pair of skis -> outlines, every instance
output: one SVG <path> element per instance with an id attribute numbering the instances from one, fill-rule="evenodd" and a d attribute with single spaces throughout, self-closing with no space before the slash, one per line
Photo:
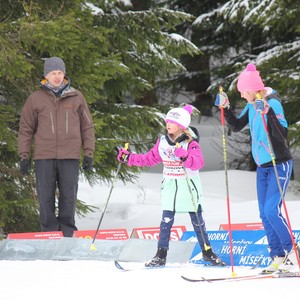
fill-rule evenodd
<path id="1" fill-rule="evenodd" d="M 212 278 L 202 277 L 194 278 L 182 275 L 181 278 L 189 282 L 195 282 L 193 283 L 202 282 L 207 282 L 230 281 L 237 281 L 254 280 L 265 279 L 288 278 L 300 278 L 300 272 L 290 272 L 278 273 L 276 272 L 272 274 L 259 274 L 245 275 L 226 277 L 216 277 Z M 122 263 L 116 260 L 114 263 L 117 269 L 118 269 L 122 271 L 128 271 L 146 269 L 150 270 L 153 269 L 163 269 L 171 267 L 175 268 L 177 267 L 181 267 L 181 265 L 164 266 L 160 267 L 147 267 L 141 266 L 128 268 Z"/>

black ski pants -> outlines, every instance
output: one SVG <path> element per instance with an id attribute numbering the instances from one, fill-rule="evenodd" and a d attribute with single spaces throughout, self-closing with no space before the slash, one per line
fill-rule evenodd
<path id="1" fill-rule="evenodd" d="M 47 159 L 43 160 L 35 160 L 36 183 L 37 195 L 38 195 L 40 211 L 40 222 L 42 231 L 62 231 L 65 237 L 72 237 L 73 233 L 77 229 L 75 225 L 75 210 L 77 197 L 79 173 L 79 160 L 75 159 Z"/>

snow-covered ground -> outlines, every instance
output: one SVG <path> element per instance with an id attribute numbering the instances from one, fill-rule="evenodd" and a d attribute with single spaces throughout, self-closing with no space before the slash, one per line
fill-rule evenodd
<path id="1" fill-rule="evenodd" d="M 290 300 L 299 300 L 299 278 L 281 279 L 267 279 L 236 282 L 195 283 L 185 282 L 180 275 L 215 277 L 222 276 L 232 276 L 232 267 L 218 268 L 212 268 L 190 265 L 174 268 L 155 269 L 149 270 L 142 269 L 129 272 L 123 272 L 116 269 L 113 262 L 107 261 L 4 261 L 0 262 L 0 300 L 56 300 L 133 299 L 180 299 L 184 297 L 188 299 L 201 299 L 205 297 L 212 299 L 229 299 L 234 300 L 265 299 L 280 300 L 284 297 Z M 111 195 L 105 216 L 100 229 L 107 229 L 126 228 L 129 234 L 135 228 L 159 226 L 161 215 L 159 193 L 162 176 L 157 170 L 153 173 L 147 172 L 141 174 L 136 183 L 124 183 L 117 181 Z M 204 216 L 208 230 L 218 230 L 220 224 L 228 223 L 227 205 L 225 183 L 225 172 L 220 168 L 216 170 L 222 159 L 222 153 L 209 155 L 209 151 L 215 152 L 210 146 L 210 139 L 214 134 L 214 130 L 209 123 L 206 129 L 202 128 L 202 146 L 209 170 L 200 172 L 203 186 L 205 206 Z M 256 172 L 229 170 L 228 175 L 230 208 L 231 214 L 231 223 L 260 222 L 257 205 L 255 185 Z M 100 184 L 92 187 L 81 181 L 78 197 L 87 203 L 99 207 L 95 212 L 83 218 L 77 218 L 77 225 L 79 230 L 92 230 L 96 229 L 106 201 L 111 186 Z M 291 224 L 293 229 L 300 230 L 300 221 L 299 188 L 292 182 L 285 198 Z M 176 214 L 175 225 L 184 225 L 188 230 L 192 230 L 188 214 Z M 234 267 L 234 274 L 239 275 L 250 274 L 258 271 L 243 267 Z"/>
<path id="2" fill-rule="evenodd" d="M 1 300 L 11 300 L 96 299 L 163 299 L 198 298 L 208 297 L 212 299 L 261 299 L 266 298 L 276 300 L 286 297 L 290 300 L 299 300 L 299 278 L 281 279 L 267 279 L 238 282 L 192 283 L 184 281 L 180 275 L 216 277 L 217 276 L 232 276 L 232 267 L 212 268 L 186 265 L 181 268 L 169 268 L 153 270 L 137 270 L 130 272 L 123 272 L 116 269 L 113 262 L 103 261 L 46 261 L 0 261 L 0 279 L 1 285 L 0 294 Z M 137 185 L 117 182 L 111 196 L 108 208 L 101 227 L 103 229 L 126 228 L 130 234 L 132 228 L 139 227 L 158 226 L 161 214 L 159 195 L 159 190 L 161 174 L 155 173 L 143 173 L 139 178 Z M 244 171 L 229 171 L 231 223 L 259 222 L 255 191 L 255 173 Z M 220 171 L 201 172 L 205 201 L 205 211 L 204 215 L 208 230 L 218 230 L 220 223 L 228 223 L 224 173 Z M 98 186 L 91 188 L 82 182 L 79 194 L 89 203 L 100 207 L 99 211 L 85 218 L 77 220 L 78 229 L 96 229 L 110 186 Z M 286 204 L 293 229 L 300 229 L 300 212 L 299 197 L 290 189 L 286 196 Z M 188 214 L 177 214 L 176 225 L 184 225 L 191 230 Z M 237 275 L 250 274 L 256 271 L 250 270 L 245 267 L 235 267 L 233 272 Z"/>

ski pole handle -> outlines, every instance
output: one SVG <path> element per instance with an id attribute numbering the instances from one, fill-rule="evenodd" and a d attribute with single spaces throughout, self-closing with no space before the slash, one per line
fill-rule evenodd
<path id="1" fill-rule="evenodd" d="M 119 152 L 117 158 L 118 159 L 120 163 L 127 163 L 128 158 L 130 154 L 127 150 L 128 150 L 129 144 L 130 143 L 125 143 L 124 148 L 119 148 Z"/>
<path id="2" fill-rule="evenodd" d="M 128 150 L 129 146 L 129 143 L 125 143 L 124 148 L 126 150 Z"/>
<path id="3" fill-rule="evenodd" d="M 124 148 L 123 148 L 126 152 L 127 153 L 123 153 L 121 156 L 121 161 L 122 163 L 126 163 L 129 155 L 129 152 L 127 151 L 129 147 L 129 143 L 125 143 Z"/>

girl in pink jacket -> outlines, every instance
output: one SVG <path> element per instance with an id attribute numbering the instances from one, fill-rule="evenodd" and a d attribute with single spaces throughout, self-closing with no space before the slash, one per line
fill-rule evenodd
<path id="1" fill-rule="evenodd" d="M 151 167 L 163 162 L 163 179 L 161 187 L 162 215 L 162 220 L 160 224 L 160 232 L 157 252 L 153 259 L 145 264 L 146 267 L 157 267 L 166 265 L 166 260 L 172 225 L 173 227 L 175 213 L 189 213 L 193 227 L 202 250 L 203 259 L 214 265 L 218 265 L 225 266 L 225 263 L 213 252 L 206 232 L 205 223 L 202 216 L 202 202 L 203 198 L 202 187 L 199 174 L 199 170 L 204 167 L 204 161 L 198 138 L 193 130 L 189 127 L 191 120 L 192 106 L 187 105 L 182 108 L 175 108 L 170 110 L 165 118 L 167 134 L 160 137 L 157 141 L 153 148 L 146 153 L 142 154 L 131 153 L 123 148 L 119 149 L 118 160 L 123 163 L 127 163 L 128 166 Z"/>

